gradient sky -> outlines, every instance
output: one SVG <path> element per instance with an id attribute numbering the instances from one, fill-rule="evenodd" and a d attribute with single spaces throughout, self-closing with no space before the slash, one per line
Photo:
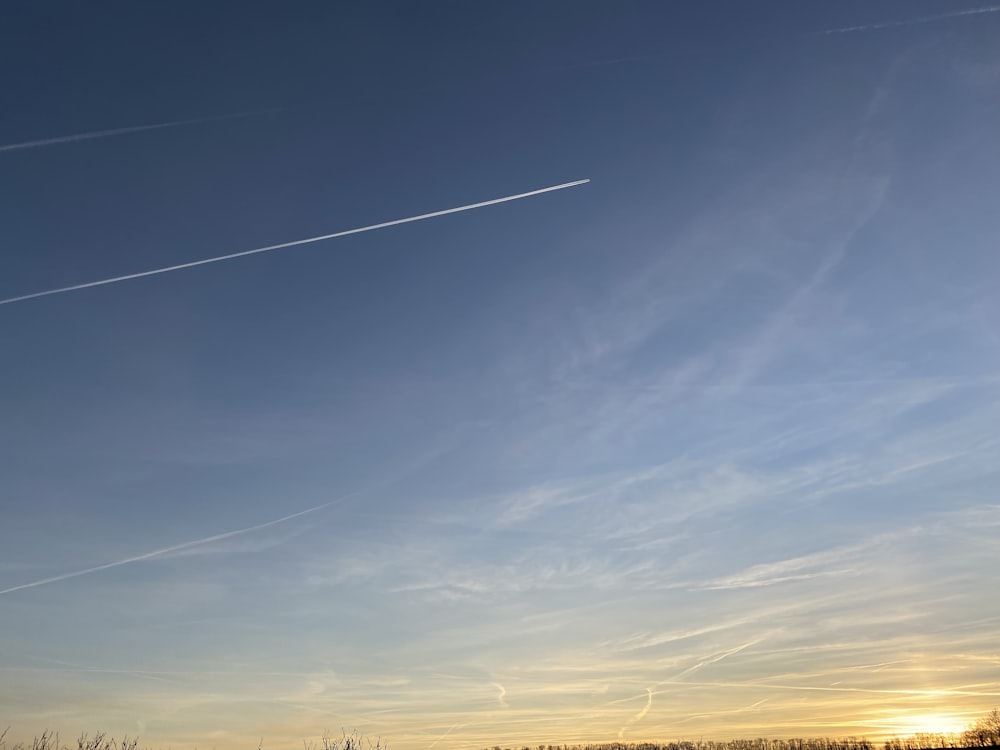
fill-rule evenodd
<path id="1" fill-rule="evenodd" d="M 301 747 L 302 739 L 354 727 L 401 750 L 588 741 L 905 733 L 959 728 L 1000 702 L 1000 138 L 1000 8 L 937 0 L 618 2 L 249 3 L 18 3 L 0 25 L 0 299 L 300 239 L 590 177 L 591 184 L 480 210 L 134 281 L 0 306 L 0 722 L 15 740 L 49 729 L 137 734 L 150 747 Z M 40 140 L 203 118 L 208 121 L 45 144 Z"/>

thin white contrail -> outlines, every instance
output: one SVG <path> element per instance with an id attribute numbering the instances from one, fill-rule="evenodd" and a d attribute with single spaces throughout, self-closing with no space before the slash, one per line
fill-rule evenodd
<path id="1" fill-rule="evenodd" d="M 983 7 L 952 11 L 931 15 L 899 20 L 823 30 L 820 34 L 836 34 L 867 31 L 929 23 L 954 18 L 992 13 L 1000 11 L 1000 5 L 993 5 Z"/>
<path id="2" fill-rule="evenodd" d="M 344 497 L 323 504 L 256 525 L 174 545 L 131 557 L 80 570 L 54 576 L 0 590 L 0 595 L 8 594 L 17 591 L 41 586 L 141 561 L 147 560 L 188 548 L 218 541 L 267 528 L 324 509 L 344 500 Z"/>
<path id="3" fill-rule="evenodd" d="M 0 305 L 10 304 L 35 298 L 115 283 L 232 259 L 321 241 L 418 221 L 516 200 L 589 183 L 589 178 L 575 181 L 481 202 L 437 211 L 309 238 L 262 247 L 137 273 L 28 294 L 1 300 Z"/>
<path id="4" fill-rule="evenodd" d="M 271 108 L 230 114 L 196 118 L 151 124 L 116 128 L 22 142 L 4 145 L 0 145 L 0 152 L 14 151 L 62 144 L 153 130 L 171 128 L 217 121 L 242 118 L 264 113 L 277 111 L 281 108 Z"/>

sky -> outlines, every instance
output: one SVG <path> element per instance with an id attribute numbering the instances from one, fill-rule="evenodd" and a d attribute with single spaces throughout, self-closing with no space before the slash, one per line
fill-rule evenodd
<path id="1" fill-rule="evenodd" d="M 23 3 L 6 10 L 0 44 L 0 560 L 0 720 L 12 742 L 49 730 L 137 735 L 146 747 L 281 748 L 352 728 L 401 750 L 442 750 L 582 742 L 901 734 L 960 729 L 1000 702 L 1000 252 L 1000 95 L 1000 6 L 936 0 L 468 3 L 440 0 L 424 3 Z M 582 180 L 590 182 L 474 209 L 48 296 L 15 298 L 410 218 Z"/>

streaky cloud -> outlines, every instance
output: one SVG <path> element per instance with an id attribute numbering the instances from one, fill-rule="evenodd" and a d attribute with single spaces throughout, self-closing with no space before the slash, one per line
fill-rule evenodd
<path id="1" fill-rule="evenodd" d="M 590 179 L 582 179 L 494 199 L 375 224 L 294 241 L 276 244 L 185 263 L 64 287 L 28 294 L 0 300 L 0 305 L 12 304 L 36 298 L 116 283 L 233 259 L 322 241 L 452 214 L 517 200 L 590 183 Z"/>
<path id="2" fill-rule="evenodd" d="M 327 508 L 341 502 L 347 498 L 338 499 L 253 526 L 226 532 L 158 549 L 138 555 L 111 562 L 18 585 L 0 590 L 1 595 L 54 583 L 138 562 L 160 557 L 196 546 L 208 544 L 271 527 Z"/>

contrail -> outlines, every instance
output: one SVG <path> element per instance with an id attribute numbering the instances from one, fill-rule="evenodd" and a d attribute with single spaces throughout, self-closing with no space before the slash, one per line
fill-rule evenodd
<path id="1" fill-rule="evenodd" d="M 931 15 L 899 20 L 823 30 L 819 34 L 835 34 L 868 31 L 928 23 L 954 18 L 992 13 L 1000 11 L 1000 5 L 993 5 L 976 8 L 952 11 Z"/>
<path id="2" fill-rule="evenodd" d="M 446 737 L 453 731 L 457 728 L 467 726 L 464 724 L 456 724 L 449 728 L 445 733 L 441 735 L 436 739 L 428 746 L 427 750 L 431 750 L 442 740 Z"/>
<path id="3" fill-rule="evenodd" d="M 0 152 L 16 151 L 21 150 L 114 136 L 145 131 L 178 127 L 189 125 L 240 118 L 277 111 L 282 108 L 271 108 L 238 113 L 173 121 L 154 124 L 125 127 L 62 136 L 10 144 L 0 146 Z"/>
<path id="4" fill-rule="evenodd" d="M 437 211 L 309 238 L 257 248 L 229 254 L 121 276 L 18 296 L 0 300 L 0 305 L 10 304 L 35 298 L 115 283 L 232 259 L 245 256 L 267 252 L 385 228 L 512 201 L 590 183 L 589 178 L 575 181 L 481 202 Z"/>
<path id="5" fill-rule="evenodd" d="M 338 499 L 270 521 L 256 525 L 170 546 L 139 555 L 100 565 L 27 583 L 0 590 L 0 595 L 53 583 L 157 557 L 188 548 L 218 541 L 267 528 L 324 509 L 345 499 Z"/>
<path id="6" fill-rule="evenodd" d="M 631 717 L 619 731 L 618 736 L 619 740 L 623 740 L 625 732 L 629 727 L 643 719 L 647 714 L 651 708 L 653 699 L 653 692 L 651 688 L 647 688 L 648 699 L 646 704 L 635 716 Z"/>
<path id="7" fill-rule="evenodd" d="M 497 698 L 500 705 L 505 708 L 509 707 L 505 700 L 506 690 L 502 685 L 494 681 L 491 685 L 497 688 L 499 692 Z"/>
<path id="8" fill-rule="evenodd" d="M 764 638 L 758 638 L 731 649 L 705 658 L 698 663 L 684 670 L 675 676 L 671 681 L 680 679 L 708 665 L 713 664 L 741 651 L 762 641 Z"/>
<path id="9" fill-rule="evenodd" d="M 907 19 L 789 34 L 778 34 L 756 37 L 744 41 L 751 43 L 773 43 L 796 38 L 859 32 L 922 24 L 962 17 L 993 13 L 1000 11 L 1000 4 L 976 8 L 953 11 Z M 516 75 L 566 72 L 581 69 L 621 65 L 630 63 L 645 62 L 668 58 L 678 58 L 712 54 L 718 52 L 717 48 L 700 49 L 674 49 L 666 51 L 604 59 L 519 71 Z"/>

